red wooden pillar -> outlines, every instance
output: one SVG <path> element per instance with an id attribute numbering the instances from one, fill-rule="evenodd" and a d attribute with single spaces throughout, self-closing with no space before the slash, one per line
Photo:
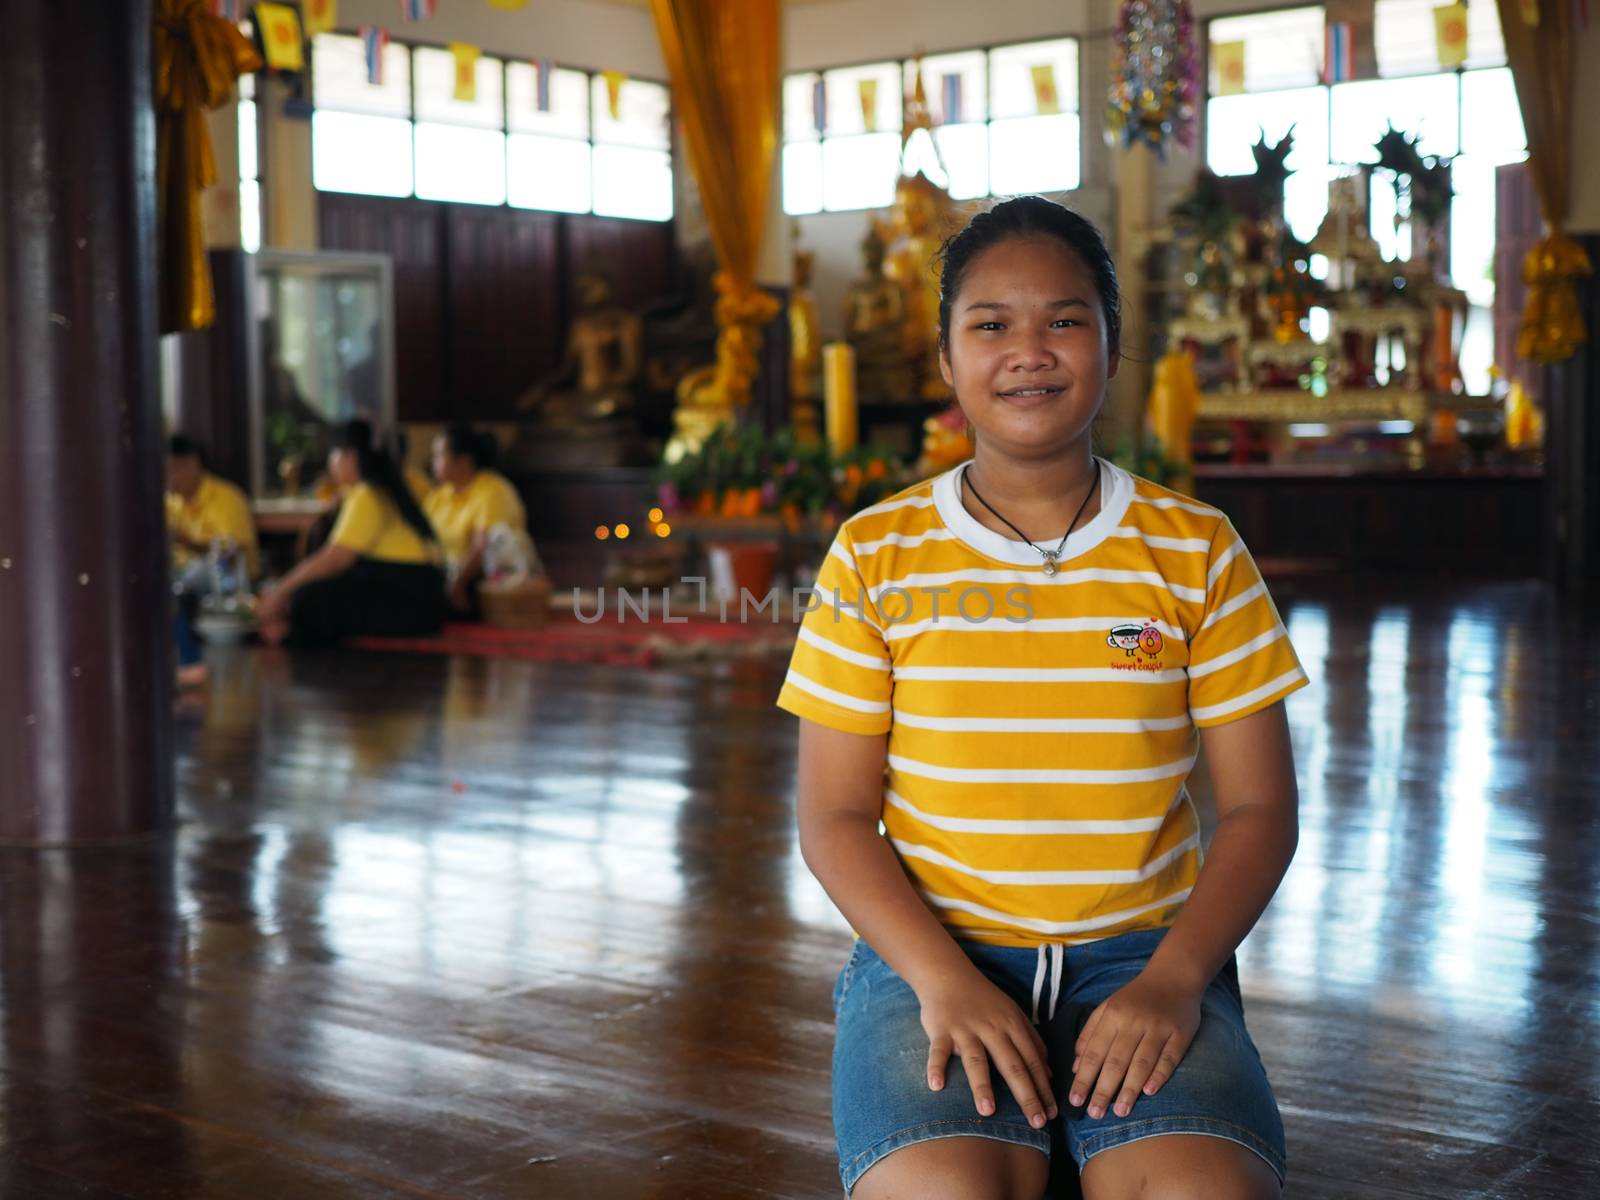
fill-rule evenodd
<path id="1" fill-rule="evenodd" d="M 0 843 L 45 844 L 126 838 L 157 831 L 169 823 L 172 805 L 171 683 L 162 491 L 162 432 L 156 384 L 154 126 L 151 85 L 150 0 L 8 0 L 0 49 Z"/>

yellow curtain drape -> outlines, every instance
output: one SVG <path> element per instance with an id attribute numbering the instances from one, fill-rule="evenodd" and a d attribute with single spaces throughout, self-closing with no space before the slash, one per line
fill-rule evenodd
<path id="1" fill-rule="evenodd" d="M 1529 289 L 1517 346 L 1518 356 L 1528 361 L 1549 363 L 1567 360 L 1587 339 L 1577 288 L 1578 280 L 1593 273 L 1585 249 L 1564 234 L 1570 174 L 1573 15 L 1570 0 L 1497 0 L 1505 44 L 1527 135 L 1530 169 L 1547 233 L 1525 256 L 1523 271 Z"/>
<path id="2" fill-rule="evenodd" d="M 236 26 L 211 12 L 208 0 L 156 0 L 153 33 L 157 143 L 159 319 L 162 333 L 208 328 L 215 319 L 214 296 L 206 257 L 201 209 L 201 190 L 216 182 L 217 171 L 205 114 L 231 96 L 238 75 L 261 68 L 260 56 Z"/>
<path id="3" fill-rule="evenodd" d="M 721 268 L 715 278 L 719 335 L 712 395 L 729 412 L 748 403 L 757 368 L 762 326 L 778 314 L 778 301 L 755 285 L 756 260 L 761 247 L 778 133 L 778 0 L 652 0 L 652 8 L 693 170 Z"/>

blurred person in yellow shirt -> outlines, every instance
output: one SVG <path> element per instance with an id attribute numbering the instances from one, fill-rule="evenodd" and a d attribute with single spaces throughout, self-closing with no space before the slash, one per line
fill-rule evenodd
<path id="1" fill-rule="evenodd" d="M 204 450 L 197 441 L 179 433 L 168 440 L 166 512 L 172 547 L 172 564 L 180 582 L 188 592 L 209 590 L 208 555 L 215 543 L 230 543 L 238 548 L 248 575 L 253 578 L 259 570 L 259 549 L 249 500 L 240 488 L 208 471 Z"/>
<path id="2" fill-rule="evenodd" d="M 483 575 L 484 557 L 491 531 L 501 523 L 526 533 L 526 515 L 522 501 L 512 483 L 493 469 L 497 451 L 492 435 L 481 433 L 465 423 L 454 423 L 435 439 L 432 448 L 432 470 L 438 484 L 429 494 L 424 508 L 443 546 L 451 577 L 449 599 L 454 612 L 477 613 L 477 585 Z"/>

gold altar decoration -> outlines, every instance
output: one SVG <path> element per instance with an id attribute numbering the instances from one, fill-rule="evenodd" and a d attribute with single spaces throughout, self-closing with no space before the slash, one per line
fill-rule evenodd
<path id="1" fill-rule="evenodd" d="M 719 335 L 716 362 L 710 375 L 692 395 L 695 406 L 712 412 L 685 413 L 674 442 L 682 444 L 707 427 L 708 414 L 726 419 L 749 402 L 751 385 L 757 371 L 762 328 L 779 312 L 779 301 L 756 286 L 754 275 L 763 236 L 777 135 L 779 85 L 777 0 L 652 0 L 651 6 L 674 91 L 674 105 L 681 120 L 693 170 L 721 269 L 715 278 Z"/>
<path id="2" fill-rule="evenodd" d="M 858 415 L 854 352 L 848 343 L 830 342 L 823 349 L 825 423 L 827 444 L 834 455 L 842 455 L 855 448 L 858 438 Z"/>
<path id="3" fill-rule="evenodd" d="M 159 321 L 161 333 L 206 329 L 215 321 L 215 302 L 205 248 L 200 193 L 217 181 L 217 167 L 204 113 L 227 101 L 239 75 L 261 69 L 261 57 L 236 26 L 211 12 L 208 0 L 157 0 L 153 25 L 154 88 L 157 117 L 157 153 Z"/>
<path id="4" fill-rule="evenodd" d="M 1518 356 L 1528 361 L 1548 363 L 1564 361 L 1588 340 L 1577 295 L 1578 280 L 1592 275 L 1593 266 L 1583 248 L 1563 233 L 1569 200 L 1571 121 L 1573 17 L 1569 0 L 1497 0 L 1508 61 L 1512 72 L 1528 142 L 1528 163 L 1547 233 L 1525 256 L 1523 270 L 1528 292 L 1517 347 Z"/>
<path id="5" fill-rule="evenodd" d="M 802 249 L 799 238 L 799 222 L 793 224 L 793 284 L 789 300 L 790 348 L 790 399 L 793 425 L 798 439 L 803 443 L 816 442 L 820 437 L 818 406 L 820 391 L 821 340 L 820 315 L 812 284 L 815 256 L 813 251 Z"/>

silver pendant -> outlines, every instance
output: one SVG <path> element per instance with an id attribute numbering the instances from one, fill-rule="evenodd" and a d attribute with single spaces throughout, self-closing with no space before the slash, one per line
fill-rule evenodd
<path id="1" fill-rule="evenodd" d="M 1046 552 L 1043 564 L 1043 571 L 1046 576 L 1054 576 L 1057 572 L 1057 567 L 1054 553 Z"/>

